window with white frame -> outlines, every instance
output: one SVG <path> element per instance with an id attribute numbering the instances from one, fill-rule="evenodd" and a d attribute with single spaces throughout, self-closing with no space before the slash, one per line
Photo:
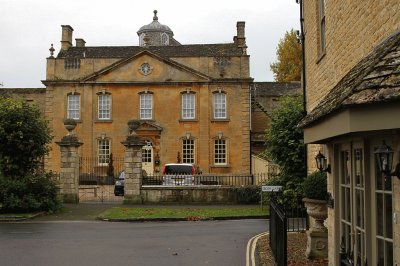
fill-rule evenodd
<path id="1" fill-rule="evenodd" d="M 109 94 L 99 94 L 98 97 L 98 119 L 102 120 L 106 120 L 111 118 L 111 95 Z"/>
<path id="2" fill-rule="evenodd" d="M 102 139 L 98 140 L 98 164 L 101 165 L 108 165 L 110 158 L 110 140 L 108 139 Z"/>
<path id="3" fill-rule="evenodd" d="M 80 119 L 80 96 L 76 94 L 71 94 L 67 97 L 68 101 L 67 112 L 67 118 L 75 119 L 76 120 Z"/>
<path id="4" fill-rule="evenodd" d="M 140 119 L 152 119 L 152 103 L 153 95 L 150 93 L 143 93 L 141 94 L 140 95 Z"/>
<path id="5" fill-rule="evenodd" d="M 227 165 L 227 144 L 225 139 L 215 139 L 214 142 L 214 164 L 217 165 Z"/>
<path id="6" fill-rule="evenodd" d="M 194 139 L 183 139 L 182 142 L 182 162 L 185 163 L 195 163 L 195 143 Z"/>
<path id="7" fill-rule="evenodd" d="M 151 146 L 147 147 L 142 148 L 142 162 L 145 163 L 151 163 L 152 161 L 152 150 Z"/>
<path id="8" fill-rule="evenodd" d="M 217 92 L 219 93 L 214 93 L 213 99 L 214 115 L 214 119 L 225 119 L 227 118 L 226 101 L 226 94 L 222 92 Z"/>
<path id="9" fill-rule="evenodd" d="M 183 93 L 182 96 L 182 119 L 194 119 L 195 117 L 195 94 L 193 93 Z"/>

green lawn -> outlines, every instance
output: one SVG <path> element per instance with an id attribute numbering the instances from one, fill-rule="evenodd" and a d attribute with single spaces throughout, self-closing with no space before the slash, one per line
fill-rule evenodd
<path id="1" fill-rule="evenodd" d="M 262 212 L 261 209 L 258 205 L 257 207 L 235 208 L 173 208 L 169 207 L 161 208 L 157 208 L 129 207 L 131 208 L 117 207 L 113 208 L 101 213 L 99 217 L 103 219 L 138 219 L 142 218 L 146 219 L 169 218 L 182 218 L 190 220 L 224 217 L 264 217 L 269 214 L 268 210 L 265 207 Z"/>

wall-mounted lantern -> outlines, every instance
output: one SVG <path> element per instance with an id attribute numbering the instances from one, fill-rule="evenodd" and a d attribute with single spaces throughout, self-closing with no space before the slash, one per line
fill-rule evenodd
<path id="1" fill-rule="evenodd" d="M 158 166 L 160 165 L 160 158 L 158 152 L 155 156 L 154 161 L 155 165 Z"/>
<path id="2" fill-rule="evenodd" d="M 327 160 L 325 156 L 319 151 L 315 158 L 317 167 L 321 172 L 326 172 L 331 173 L 331 168 L 330 164 L 327 163 Z"/>
<path id="3" fill-rule="evenodd" d="M 375 149 L 374 153 L 375 155 L 375 159 L 378 167 L 381 172 L 387 176 L 396 176 L 400 179 L 400 165 L 398 162 L 395 168 L 394 172 L 392 172 L 393 162 L 393 156 L 394 152 L 392 148 L 389 146 L 383 141 L 383 143 Z"/>

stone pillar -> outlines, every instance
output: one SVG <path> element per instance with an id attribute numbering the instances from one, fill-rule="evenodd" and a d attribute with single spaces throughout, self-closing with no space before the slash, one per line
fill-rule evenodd
<path id="1" fill-rule="evenodd" d="M 79 142 L 76 136 L 72 135 L 68 135 L 63 137 L 61 141 L 56 143 L 60 146 L 61 152 L 61 158 L 60 181 L 60 193 L 63 199 L 64 203 L 79 203 L 79 164 L 78 147 L 84 143 Z"/>
<path id="2" fill-rule="evenodd" d="M 124 165 L 125 173 L 124 196 L 124 204 L 141 204 L 142 202 L 141 190 L 142 180 L 142 148 L 145 144 L 144 140 L 139 139 L 134 130 L 139 126 L 139 124 L 131 121 L 128 123 L 131 133 L 126 140 L 121 143 L 125 146 Z"/>

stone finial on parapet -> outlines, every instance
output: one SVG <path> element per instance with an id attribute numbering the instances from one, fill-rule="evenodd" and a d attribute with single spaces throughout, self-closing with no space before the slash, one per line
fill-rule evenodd
<path id="1" fill-rule="evenodd" d="M 57 142 L 58 145 L 65 145 L 78 147 L 83 144 L 80 142 L 79 141 L 77 137 L 73 132 L 77 124 L 75 120 L 69 118 L 64 120 L 64 125 L 68 132 L 66 136 L 64 136 L 61 140 L 61 142 Z"/>
<path id="2" fill-rule="evenodd" d="M 145 142 L 139 138 L 139 137 L 136 132 L 137 128 L 140 126 L 141 122 L 138 120 L 129 120 L 128 122 L 129 134 L 124 142 L 121 143 L 125 146 L 127 145 L 125 144 L 134 145 L 139 145 L 144 146 L 145 144 Z"/>

